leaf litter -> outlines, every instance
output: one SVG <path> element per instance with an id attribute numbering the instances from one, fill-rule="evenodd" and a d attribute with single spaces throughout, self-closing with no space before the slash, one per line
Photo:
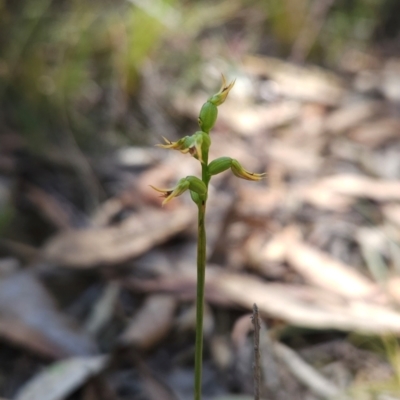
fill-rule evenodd
<path id="1" fill-rule="evenodd" d="M 264 351 L 276 360 L 275 372 L 280 381 L 279 389 L 268 388 L 271 376 L 266 366 L 264 388 L 272 398 L 332 398 L 355 384 L 364 367 L 360 362 L 356 368 L 340 354 L 327 363 L 301 357 L 316 346 L 328 345 L 332 337 L 342 345 L 348 343 L 348 335 L 398 336 L 400 332 L 400 255 L 400 173 L 398 169 L 400 116 L 394 114 L 391 98 L 378 99 L 354 94 L 340 77 L 319 69 L 295 66 L 287 62 L 255 55 L 246 58 L 242 71 L 261 84 L 265 79 L 280 97 L 275 103 L 237 98 L 222 109 L 211 157 L 227 155 L 241 160 L 250 171 L 267 172 L 267 178 L 254 187 L 232 179 L 227 172 L 215 178 L 210 188 L 208 259 L 206 294 L 210 322 L 205 344 L 210 350 L 204 365 L 211 398 L 234 391 L 251 392 L 244 370 L 252 374 L 249 329 L 243 327 L 240 340 L 230 336 L 233 329 L 256 302 L 265 323 L 264 334 L 274 354 L 266 347 Z M 4 392 L 5 396 L 20 399 L 66 399 L 101 371 L 114 398 L 125 398 L 122 394 L 190 398 L 194 331 L 191 311 L 195 297 L 195 208 L 184 196 L 162 209 L 161 202 L 148 187 L 149 182 L 163 188 L 173 185 L 179 176 L 197 173 L 193 161 L 173 152 L 165 156 L 151 148 L 125 149 L 99 163 L 99 176 L 112 174 L 121 186 L 106 188 L 107 198 L 79 225 L 63 207 L 62 201 L 37 183 L 28 184 L 29 191 L 19 193 L 52 230 L 37 248 L 37 253 L 30 263 L 0 274 L 0 336 L 3 344 L 12 347 L 14 352 L 44 359 L 47 367 L 40 372 L 39 363 L 23 386 Z M 202 93 L 188 99 L 177 92 L 169 103 L 179 116 L 196 116 Z M 72 289 L 77 296 L 74 303 L 62 304 L 69 289 L 58 282 L 55 289 L 44 277 L 55 273 L 52 277 L 73 276 L 81 283 Z M 388 362 L 380 358 L 376 368 L 385 367 L 391 377 L 396 376 Z M 351 359 L 374 353 L 354 347 Z M 336 379 L 333 370 L 349 377 L 344 385 Z M 151 75 L 158 72 L 150 69 L 144 77 L 151 90 Z M 226 380 L 215 379 L 221 373 Z"/>

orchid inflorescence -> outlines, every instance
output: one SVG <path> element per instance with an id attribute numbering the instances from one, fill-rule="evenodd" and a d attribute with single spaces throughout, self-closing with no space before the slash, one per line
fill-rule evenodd
<path id="1" fill-rule="evenodd" d="M 201 129 L 190 136 L 186 136 L 175 142 L 173 142 L 164 137 L 165 144 L 156 145 L 161 148 L 178 150 L 184 154 L 188 153 L 199 160 L 206 172 L 205 177 L 201 180 L 193 176 L 189 176 L 178 181 L 177 185 L 173 188 L 169 189 L 163 189 L 150 186 L 155 190 L 161 193 L 164 198 L 163 205 L 188 190 L 190 190 L 193 199 L 198 205 L 198 201 L 205 202 L 207 195 L 207 188 L 211 176 L 218 174 L 230 168 L 235 176 L 246 180 L 257 181 L 261 179 L 266 174 L 253 173 L 244 169 L 238 161 L 229 157 L 221 157 L 212 161 L 207 166 L 208 154 L 211 142 L 209 134 L 215 123 L 217 118 L 218 112 L 217 106 L 223 104 L 235 82 L 235 80 L 227 84 L 224 76 L 222 74 L 222 86 L 219 92 L 212 96 L 207 101 L 202 107 L 199 115 L 198 122 Z"/>
<path id="2" fill-rule="evenodd" d="M 219 157 L 208 164 L 209 149 L 211 144 L 210 131 L 215 124 L 218 113 L 217 107 L 224 103 L 235 82 L 235 80 L 227 84 L 224 76 L 222 76 L 222 86 L 219 92 L 210 97 L 201 109 L 198 120 L 200 130 L 190 136 L 186 136 L 175 142 L 163 138 L 166 143 L 157 145 L 162 148 L 178 150 L 184 154 L 188 153 L 200 162 L 202 171 L 201 179 L 194 176 L 188 176 L 179 180 L 176 186 L 170 189 L 157 188 L 152 186 L 154 190 L 158 191 L 164 199 L 162 203 L 164 205 L 174 198 L 189 190 L 193 201 L 198 205 L 197 275 L 196 316 L 195 374 L 195 383 L 194 400 L 201 400 L 202 351 L 203 341 L 204 288 L 205 284 L 206 248 L 205 216 L 209 182 L 212 176 L 220 173 L 230 168 L 234 175 L 240 178 L 253 181 L 259 181 L 265 174 L 248 172 L 237 160 L 227 157 Z"/>

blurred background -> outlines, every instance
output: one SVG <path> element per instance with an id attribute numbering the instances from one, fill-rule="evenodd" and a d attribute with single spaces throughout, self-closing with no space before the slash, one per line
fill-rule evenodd
<path id="1" fill-rule="evenodd" d="M 173 141 L 196 132 L 199 108 L 220 86 L 222 74 L 237 81 L 226 102 L 219 109 L 219 118 L 212 135 L 211 159 L 227 155 L 238 159 L 249 170 L 268 174 L 259 184 L 239 181 L 226 172 L 213 178 L 208 215 L 208 280 L 206 297 L 204 399 L 252 399 L 252 331 L 250 313 L 257 302 L 263 322 L 261 337 L 263 399 L 303 399 L 338 398 L 391 400 L 400 398 L 400 247 L 400 3 L 395 0 L 233 0 L 228 1 L 132 0 L 100 1 L 0 0 L 0 395 L 7 399 L 190 399 L 193 389 L 196 208 L 185 194 L 164 208 L 149 186 L 170 187 L 183 176 L 200 174 L 198 162 L 189 156 L 155 147 L 165 137 Z"/>

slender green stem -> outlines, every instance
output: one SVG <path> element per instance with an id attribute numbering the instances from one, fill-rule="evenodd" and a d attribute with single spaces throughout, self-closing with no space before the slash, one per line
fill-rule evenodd
<path id="1" fill-rule="evenodd" d="M 205 220 L 205 202 L 203 205 L 199 205 L 198 210 L 198 236 L 197 259 L 197 285 L 196 308 L 196 333 L 195 356 L 195 383 L 194 400 L 201 400 L 202 370 L 203 337 L 203 325 L 204 303 L 205 272 L 206 262 L 206 243 Z"/>
<path id="2" fill-rule="evenodd" d="M 203 203 L 198 205 L 198 234 L 197 257 L 197 284 L 196 307 L 196 332 L 195 355 L 195 383 L 194 400 L 201 400 L 202 372 L 203 344 L 203 329 L 204 307 L 205 276 L 206 264 L 206 233 L 205 228 L 206 198 Z M 208 173 L 208 151 L 206 151 L 204 162 L 202 165 L 202 180 L 208 188 L 210 177 Z"/>

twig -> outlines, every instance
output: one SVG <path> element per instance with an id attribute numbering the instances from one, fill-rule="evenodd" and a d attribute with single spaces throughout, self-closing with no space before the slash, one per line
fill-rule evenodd
<path id="1" fill-rule="evenodd" d="M 253 313 L 252 322 L 254 326 L 254 362 L 253 366 L 254 386 L 254 400 L 260 400 L 260 388 L 261 372 L 260 349 L 260 324 L 259 313 L 257 305 L 254 302 L 253 309 Z"/>

